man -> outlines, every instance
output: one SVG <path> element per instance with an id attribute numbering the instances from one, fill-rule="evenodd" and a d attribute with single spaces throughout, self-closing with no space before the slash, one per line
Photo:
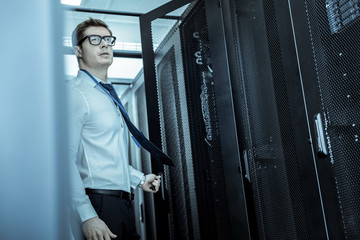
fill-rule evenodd
<path id="1" fill-rule="evenodd" d="M 75 53 L 77 57 L 80 70 L 77 77 L 69 82 L 70 102 L 70 145 L 72 205 L 73 212 L 77 215 L 82 224 L 82 231 L 86 239 L 138 239 L 135 225 L 133 209 L 131 203 L 131 188 L 141 187 L 144 191 L 157 192 L 160 186 L 160 177 L 153 174 L 145 175 L 129 166 L 128 151 L 129 138 L 127 125 L 122 114 L 110 94 L 106 89 L 109 83 L 107 72 L 113 61 L 113 52 L 112 47 L 115 43 L 115 38 L 106 24 L 100 20 L 90 18 L 77 26 L 73 33 L 72 39 Z"/>

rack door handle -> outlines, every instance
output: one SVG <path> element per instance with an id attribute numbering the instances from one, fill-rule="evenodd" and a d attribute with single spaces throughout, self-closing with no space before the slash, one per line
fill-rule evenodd
<path id="1" fill-rule="evenodd" d="M 250 183 L 251 181 L 250 176 L 249 165 L 247 153 L 247 150 L 245 150 L 244 149 L 243 154 L 245 169 L 245 177 Z"/>
<path id="2" fill-rule="evenodd" d="M 321 114 L 320 113 L 316 113 L 314 117 L 316 139 L 316 143 L 317 153 L 322 156 L 327 156 L 328 154 L 328 149 L 327 149 L 324 127 L 322 120 Z"/>

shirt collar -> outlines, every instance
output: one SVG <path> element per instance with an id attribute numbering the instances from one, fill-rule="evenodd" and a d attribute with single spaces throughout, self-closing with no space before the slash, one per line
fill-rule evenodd
<path id="1" fill-rule="evenodd" d="M 97 85 L 86 73 L 80 70 L 78 70 L 77 78 L 78 78 L 85 82 L 93 87 L 96 87 Z M 111 82 L 108 78 L 107 82 L 104 81 L 100 79 L 95 76 L 93 76 L 97 81 L 105 84 L 111 84 Z"/>

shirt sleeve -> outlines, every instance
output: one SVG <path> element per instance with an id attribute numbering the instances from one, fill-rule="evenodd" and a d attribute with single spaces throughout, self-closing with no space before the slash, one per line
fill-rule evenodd
<path id="1" fill-rule="evenodd" d="M 129 166 L 130 182 L 130 186 L 134 189 L 138 186 L 144 175 L 145 174 L 135 169 L 131 166 Z"/>
<path id="2" fill-rule="evenodd" d="M 96 212 L 91 204 L 89 197 L 86 195 L 83 183 L 76 163 L 77 159 L 78 151 L 81 138 L 82 130 L 87 117 L 89 113 L 89 107 L 83 94 L 81 91 L 75 88 L 69 87 L 68 91 L 69 95 L 68 128 L 69 126 L 69 144 L 68 148 L 69 152 L 70 168 L 70 173 L 71 207 L 73 211 L 78 214 L 82 222 L 94 217 L 98 216 Z"/>

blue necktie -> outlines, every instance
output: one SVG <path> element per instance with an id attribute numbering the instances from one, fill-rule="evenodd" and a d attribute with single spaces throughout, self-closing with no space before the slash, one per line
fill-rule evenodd
<path id="1" fill-rule="evenodd" d="M 118 106 L 123 116 L 129 130 L 138 143 L 139 144 L 150 153 L 158 160 L 163 164 L 171 166 L 175 166 L 174 165 L 172 161 L 169 156 L 168 156 L 159 149 L 151 142 L 134 126 L 129 117 L 115 90 L 112 84 L 104 84 L 100 82 L 100 84 L 117 100 L 115 101 L 114 101 Z"/>

